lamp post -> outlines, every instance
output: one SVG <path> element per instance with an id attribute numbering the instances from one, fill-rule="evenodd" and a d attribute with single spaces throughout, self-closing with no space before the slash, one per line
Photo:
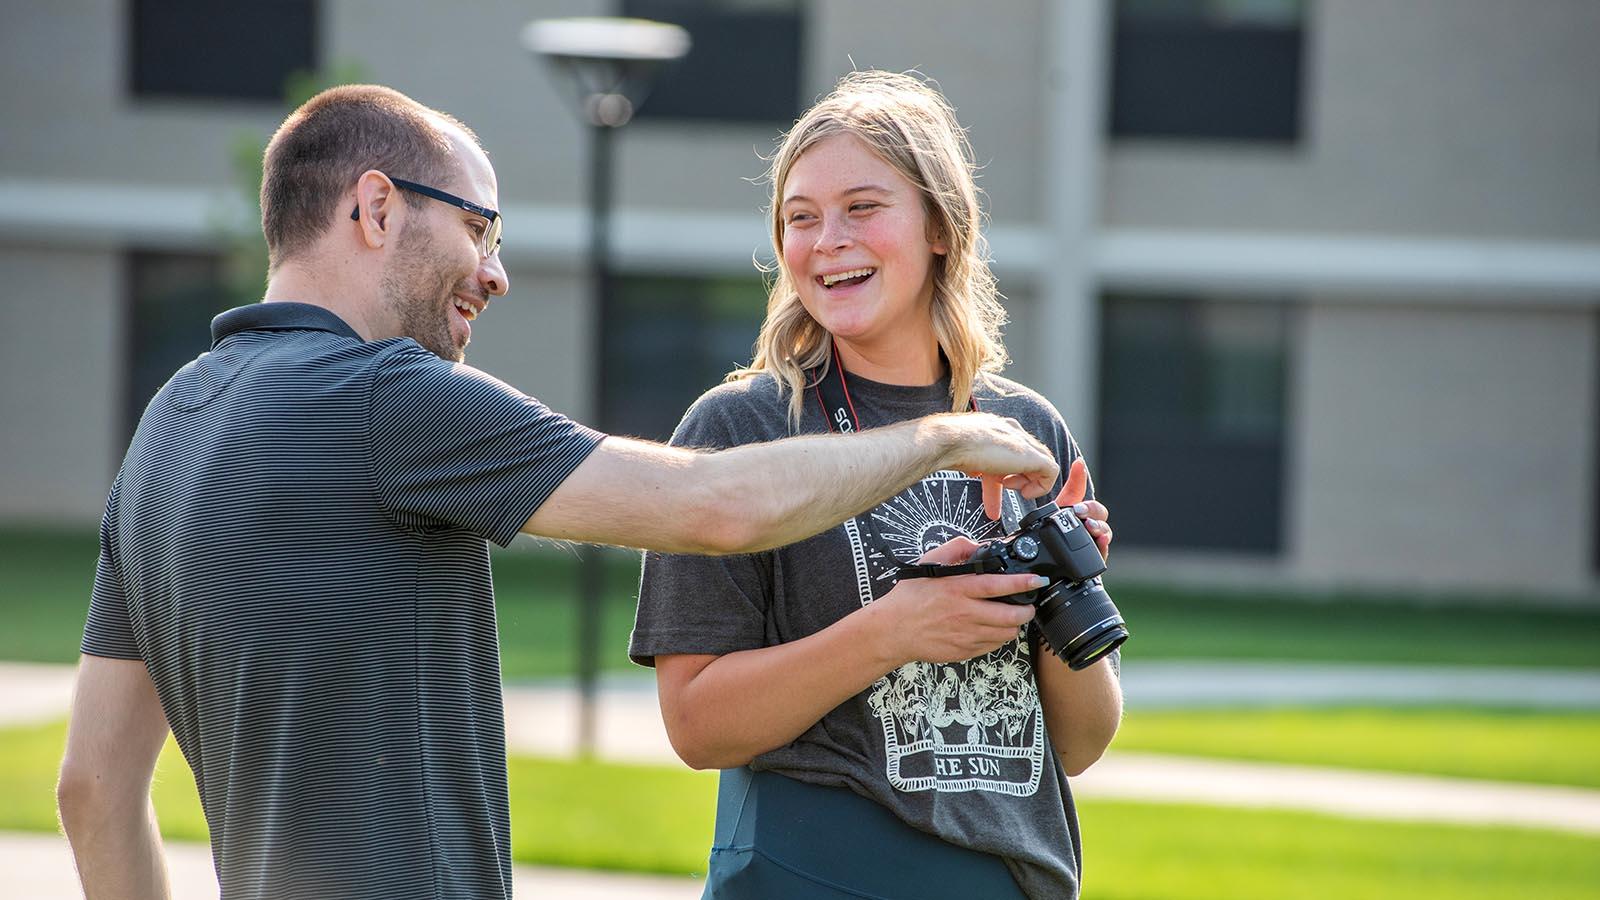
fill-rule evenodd
<path id="1" fill-rule="evenodd" d="M 591 17 L 532 21 L 522 32 L 523 46 L 558 70 L 558 78 L 576 89 L 577 111 L 589 135 L 588 209 L 590 226 L 587 259 L 590 295 L 591 418 L 598 429 L 609 430 L 614 425 L 606 420 L 605 332 L 610 290 L 610 232 L 613 132 L 629 123 L 664 65 L 682 57 L 689 50 L 690 36 L 679 26 L 636 19 Z M 596 698 L 604 581 L 603 557 L 598 549 L 585 544 L 580 550 L 579 590 L 577 594 L 579 711 L 578 751 L 581 756 L 592 756 L 596 745 Z"/>

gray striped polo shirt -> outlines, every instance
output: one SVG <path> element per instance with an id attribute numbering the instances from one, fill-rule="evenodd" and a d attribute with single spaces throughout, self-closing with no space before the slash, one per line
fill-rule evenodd
<path id="1" fill-rule="evenodd" d="M 509 817 L 498 649 L 487 540 L 503 545 L 602 438 L 480 370 L 442 360 L 408 338 L 365 342 L 334 313 L 306 304 L 264 303 L 225 312 L 213 322 L 213 349 L 179 371 L 149 403 L 111 490 L 101 532 L 101 550 L 82 650 L 86 654 L 146 661 L 170 725 L 197 779 L 224 898 L 497 898 L 511 895 Z"/>

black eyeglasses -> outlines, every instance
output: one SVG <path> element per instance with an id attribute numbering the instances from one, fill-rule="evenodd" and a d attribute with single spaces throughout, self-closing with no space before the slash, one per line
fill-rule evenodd
<path id="1" fill-rule="evenodd" d="M 498 253 L 501 243 L 503 219 L 499 212 L 444 191 L 426 185 L 397 178 L 390 178 L 391 182 L 398 187 L 448 204 L 483 218 L 487 224 L 481 239 L 480 254 L 485 258 L 493 257 Z M 353 221 L 359 221 L 359 204 L 352 212 L 351 217 Z"/>

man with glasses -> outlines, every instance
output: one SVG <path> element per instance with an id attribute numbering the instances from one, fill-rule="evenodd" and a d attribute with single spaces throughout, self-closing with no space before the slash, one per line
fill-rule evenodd
<path id="1" fill-rule="evenodd" d="M 348 86 L 322 93 L 286 119 L 265 152 L 261 207 L 270 256 L 265 302 L 223 313 L 213 323 L 213 350 L 181 369 L 150 403 L 109 494 L 58 800 L 88 896 L 166 896 L 165 868 L 147 792 L 155 760 L 170 727 L 196 776 L 224 898 L 507 897 L 511 889 L 509 816 L 497 641 L 487 548 L 522 533 L 675 552 L 741 553 L 796 541 L 859 513 L 937 468 L 987 472 L 995 502 L 1001 483 L 1038 496 L 1057 479 L 1055 463 L 1016 423 L 980 414 L 938 417 L 844 438 L 808 437 L 704 455 L 591 431 L 462 361 L 475 319 L 510 286 L 501 260 L 496 174 L 472 133 L 457 121 L 384 87 Z"/>

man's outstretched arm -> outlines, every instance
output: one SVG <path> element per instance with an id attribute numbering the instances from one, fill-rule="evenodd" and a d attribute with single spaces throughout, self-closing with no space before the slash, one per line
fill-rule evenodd
<path id="1" fill-rule="evenodd" d="M 169 898 L 165 861 L 149 792 L 155 764 L 169 728 L 144 662 L 84 655 L 80 661 L 64 758 L 57 790 L 61 821 L 71 845 L 87 900 Z"/>
<path id="2" fill-rule="evenodd" d="M 946 468 L 983 474 L 996 500 L 1000 483 L 1032 497 L 1046 492 L 1060 471 L 1050 453 L 1014 421 L 983 413 L 939 415 L 842 436 L 807 436 L 710 452 L 693 452 L 625 438 L 609 437 L 567 478 L 524 525 L 525 533 L 561 539 L 636 547 L 667 552 L 742 553 L 784 545 L 814 535 L 893 496 L 929 472 Z"/>

